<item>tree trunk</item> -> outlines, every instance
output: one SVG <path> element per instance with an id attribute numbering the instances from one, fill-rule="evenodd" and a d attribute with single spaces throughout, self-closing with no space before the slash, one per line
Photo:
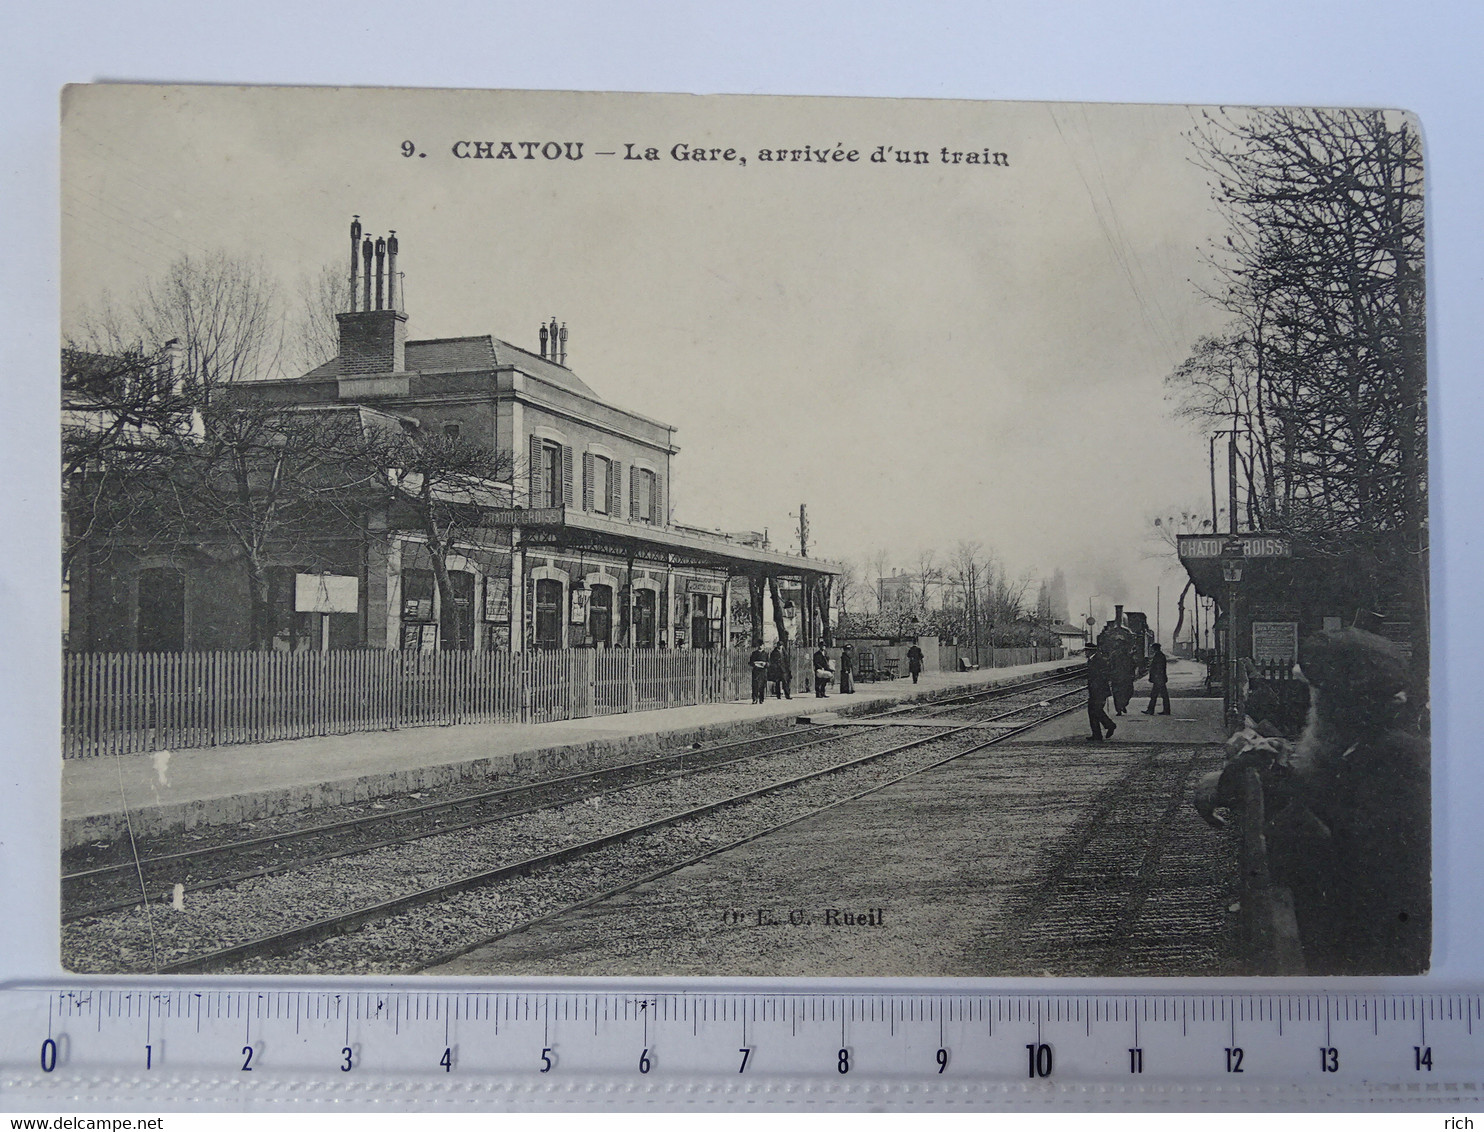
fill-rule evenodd
<path id="1" fill-rule="evenodd" d="M 772 602 L 774 623 L 780 644 L 785 648 L 789 646 L 790 640 L 783 614 L 782 604 L 779 594 L 776 577 L 769 574 L 766 579 L 770 598 Z"/>
<path id="2" fill-rule="evenodd" d="M 760 646 L 763 640 L 763 600 L 764 580 L 760 575 L 750 574 L 747 577 L 750 605 L 750 621 L 751 645 L 755 648 Z"/>
<path id="3" fill-rule="evenodd" d="M 1182 628 L 1185 617 L 1185 599 L 1193 584 L 1193 580 L 1188 580 L 1182 590 L 1177 602 L 1177 621 L 1173 630 L 1171 640 L 1172 644 L 1177 641 Z"/>
<path id="4" fill-rule="evenodd" d="M 243 558 L 250 599 L 249 628 L 250 647 L 254 651 L 270 651 L 275 634 L 274 613 L 269 596 L 269 580 L 265 568 L 255 555 L 249 554 Z"/>

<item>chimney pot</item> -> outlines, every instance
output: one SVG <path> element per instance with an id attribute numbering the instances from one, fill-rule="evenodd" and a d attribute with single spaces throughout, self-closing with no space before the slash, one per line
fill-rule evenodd
<path id="1" fill-rule="evenodd" d="M 362 243 L 363 267 L 363 296 L 362 311 L 371 311 L 372 266 L 373 250 L 373 241 L 367 236 Z"/>
<path id="2" fill-rule="evenodd" d="M 362 231 L 358 214 L 354 216 L 350 231 L 350 287 L 349 310 L 354 313 L 357 308 L 358 268 L 358 249 Z"/>
<path id="3" fill-rule="evenodd" d="M 397 298 L 397 278 L 396 261 L 398 246 L 395 230 L 389 230 L 387 241 L 387 308 L 394 310 L 398 309 Z"/>
<path id="4" fill-rule="evenodd" d="M 539 333 L 540 349 L 540 356 L 543 360 L 547 357 L 548 341 L 548 331 L 547 326 L 543 323 L 540 327 Z"/>
<path id="5" fill-rule="evenodd" d="M 384 238 L 378 236 L 375 246 L 376 269 L 375 286 L 375 309 L 379 310 L 383 309 L 384 287 L 384 270 L 386 247 L 386 242 Z"/>

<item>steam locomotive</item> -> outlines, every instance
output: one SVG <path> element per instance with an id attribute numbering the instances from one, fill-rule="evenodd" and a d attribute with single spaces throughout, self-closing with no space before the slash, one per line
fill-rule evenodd
<path id="1" fill-rule="evenodd" d="M 1126 613 L 1122 604 L 1115 606 L 1115 618 L 1107 622 L 1097 638 L 1098 652 L 1105 657 L 1112 656 L 1115 652 L 1126 651 L 1134 659 L 1136 679 L 1146 676 L 1155 638 L 1154 633 L 1149 629 L 1147 614 L 1133 610 Z"/>

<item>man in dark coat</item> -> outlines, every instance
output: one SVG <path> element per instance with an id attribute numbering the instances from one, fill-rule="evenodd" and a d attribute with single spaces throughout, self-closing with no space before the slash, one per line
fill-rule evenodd
<path id="1" fill-rule="evenodd" d="M 816 649 L 811 659 L 814 672 L 815 693 L 817 698 L 827 698 L 827 686 L 833 674 L 832 665 L 825 646 L 821 643 Z"/>
<path id="2" fill-rule="evenodd" d="M 784 693 L 787 689 L 787 670 L 786 659 L 783 654 L 781 645 L 775 644 L 768 656 L 766 671 L 768 681 L 771 686 L 775 698 L 783 698 Z M 791 690 L 787 698 L 791 699 Z"/>
<path id="3" fill-rule="evenodd" d="M 910 673 L 914 684 L 918 683 L 923 667 L 924 653 L 915 641 L 906 653 Z"/>
<path id="4" fill-rule="evenodd" d="M 749 658 L 751 677 L 752 703 L 760 704 L 765 702 L 767 687 L 767 674 L 769 659 L 768 653 L 762 648 L 761 640 L 753 642 L 755 646 Z"/>
<path id="5" fill-rule="evenodd" d="M 1088 714 L 1092 741 L 1102 741 L 1105 732 L 1111 738 L 1117 726 L 1105 711 L 1105 704 L 1111 693 L 1107 663 L 1096 648 L 1091 648 L 1087 668 L 1088 690 Z"/>
<path id="6" fill-rule="evenodd" d="M 1116 714 L 1124 715 L 1133 695 L 1135 664 L 1131 643 L 1120 638 L 1116 641 L 1107 658 L 1107 670 L 1110 680 L 1111 692 Z"/>
<path id="7" fill-rule="evenodd" d="M 1163 697 L 1163 709 L 1160 714 L 1171 715 L 1171 707 L 1168 689 L 1167 658 L 1158 642 L 1152 645 L 1148 676 L 1151 684 L 1151 693 L 1148 707 L 1143 714 L 1155 714 L 1156 698 Z"/>
<path id="8" fill-rule="evenodd" d="M 1400 975 L 1426 972 L 1431 955 L 1430 755 L 1428 742 L 1411 731 L 1412 719 L 1407 697 L 1407 659 L 1395 643 L 1356 628 L 1320 633 L 1301 646 L 1301 670 L 1310 687 L 1309 719 L 1292 758 L 1283 798 L 1270 798 L 1267 836 L 1273 880 L 1292 889 L 1306 963 L 1311 973 L 1330 975 Z"/>

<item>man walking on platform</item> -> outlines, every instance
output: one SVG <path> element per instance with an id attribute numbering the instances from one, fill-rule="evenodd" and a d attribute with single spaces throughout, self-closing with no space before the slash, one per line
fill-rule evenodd
<path id="1" fill-rule="evenodd" d="M 1092 741 L 1102 741 L 1105 732 L 1111 738 L 1117 726 L 1105 711 L 1105 704 L 1112 692 L 1106 661 L 1094 647 L 1090 652 L 1087 669 L 1088 689 L 1088 713 Z"/>
<path id="2" fill-rule="evenodd" d="M 765 703 L 767 688 L 768 653 L 762 648 L 762 641 L 754 641 L 755 646 L 749 658 L 752 686 L 752 702 L 756 704 Z"/>
<path id="3" fill-rule="evenodd" d="M 1148 673 L 1151 686 L 1151 693 L 1148 707 L 1143 714 L 1155 714 L 1156 698 L 1163 697 L 1163 709 L 1160 714 L 1171 715 L 1171 707 L 1168 689 L 1167 659 L 1159 643 L 1155 643 L 1152 647 Z"/>
<path id="4" fill-rule="evenodd" d="M 906 652 L 909 670 L 913 683 L 917 684 L 923 668 L 924 652 L 915 641 Z"/>

